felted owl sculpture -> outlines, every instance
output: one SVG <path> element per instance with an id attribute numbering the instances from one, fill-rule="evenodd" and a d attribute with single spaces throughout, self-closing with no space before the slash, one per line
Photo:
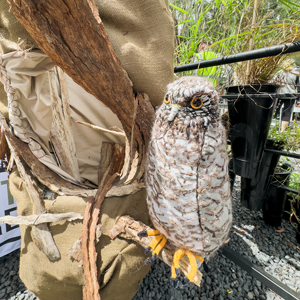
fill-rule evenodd
<path id="1" fill-rule="evenodd" d="M 167 92 L 163 103 L 157 111 L 149 145 L 146 172 L 147 202 L 151 219 L 156 230 L 151 232 L 141 231 L 138 236 L 155 235 L 154 239 L 146 250 L 146 254 L 152 250 L 153 256 L 147 262 L 153 261 L 168 240 L 178 249 L 173 256 L 172 275 L 176 287 L 180 275 L 179 262 L 183 255 L 187 255 L 191 266 L 186 278 L 192 282 L 197 272 L 197 264 L 196 259 L 201 263 L 212 255 L 226 241 L 232 222 L 232 210 L 229 179 L 228 178 L 228 161 L 226 149 L 226 139 L 225 130 L 219 120 L 218 109 L 219 96 L 212 83 L 201 77 L 182 77 L 167 86 Z"/>

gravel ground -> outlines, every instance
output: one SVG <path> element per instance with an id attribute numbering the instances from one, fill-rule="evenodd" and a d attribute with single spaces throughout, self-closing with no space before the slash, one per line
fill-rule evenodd
<path id="1" fill-rule="evenodd" d="M 240 194 L 240 178 L 237 177 L 233 193 L 233 208 L 234 220 L 230 235 L 229 247 L 238 252 L 269 273 L 274 276 L 300 294 L 300 249 L 295 238 L 295 230 L 289 222 L 283 220 L 282 225 L 284 232 L 280 233 L 275 232 L 275 228 L 264 224 L 261 212 L 250 211 L 239 204 Z M 203 279 L 200 288 L 192 284 L 185 286 L 180 285 L 178 289 L 173 288 L 170 279 L 170 268 L 162 262 L 158 260 L 153 263 L 150 273 L 144 278 L 134 300 L 182 300 L 189 299 L 194 300 L 255 299 L 266 300 L 284 299 L 277 295 L 261 283 L 237 266 L 218 251 L 213 259 L 207 263 L 210 269 L 208 273 L 203 272 Z M 19 251 L 15 251 L 0 259 L 0 300 L 35 300 L 35 296 L 25 288 L 18 276 Z"/>

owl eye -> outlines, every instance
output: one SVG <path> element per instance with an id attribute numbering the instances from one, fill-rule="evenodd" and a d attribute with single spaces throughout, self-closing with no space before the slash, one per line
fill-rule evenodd
<path id="1" fill-rule="evenodd" d="M 165 104 L 169 104 L 170 102 L 169 95 L 166 95 L 164 99 L 164 102 Z"/>
<path id="2" fill-rule="evenodd" d="M 194 97 L 191 101 L 190 104 L 193 109 L 198 109 L 202 107 L 203 105 L 203 100 L 199 97 L 198 96 Z"/>

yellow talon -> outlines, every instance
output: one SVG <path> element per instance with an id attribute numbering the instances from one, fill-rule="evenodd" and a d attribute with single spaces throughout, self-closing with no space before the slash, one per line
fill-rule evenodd
<path id="1" fill-rule="evenodd" d="M 180 249 L 176 251 L 173 258 L 174 267 L 177 268 L 179 268 L 179 262 L 185 253 L 185 250 L 184 249 Z"/>
<path id="2" fill-rule="evenodd" d="M 149 247 L 153 250 L 154 250 L 163 238 L 163 237 L 160 233 L 160 235 L 154 237 L 150 244 L 149 243 Z"/>
<path id="3" fill-rule="evenodd" d="M 161 234 L 160 236 L 162 236 L 162 240 L 158 243 L 154 251 L 152 252 L 157 255 L 158 255 L 162 249 L 165 245 L 167 241 L 166 237 Z"/>
<path id="4" fill-rule="evenodd" d="M 204 262 L 204 258 L 200 256 L 195 255 L 195 258 L 202 263 Z"/>
<path id="5" fill-rule="evenodd" d="M 147 230 L 147 235 L 150 236 L 160 235 L 160 232 L 157 230 Z"/>
<path id="6" fill-rule="evenodd" d="M 190 282 L 193 282 L 195 275 L 196 277 L 197 269 L 197 265 L 196 258 L 194 254 L 187 250 L 186 250 L 185 254 L 187 255 L 191 266 L 190 270 L 186 276 Z"/>

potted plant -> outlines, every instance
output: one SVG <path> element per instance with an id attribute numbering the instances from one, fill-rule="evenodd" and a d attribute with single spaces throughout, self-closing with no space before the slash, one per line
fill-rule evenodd
<path id="1" fill-rule="evenodd" d="M 228 81 L 234 85 L 226 88 L 226 93 L 223 97 L 228 99 L 228 106 L 231 128 L 231 142 L 235 173 L 246 178 L 255 178 L 261 161 L 271 122 L 273 108 L 275 99 L 274 95 L 277 91 L 278 85 L 271 83 L 276 73 L 283 68 L 283 63 L 286 58 L 283 54 L 272 57 L 240 62 L 233 65 L 231 71 L 233 79 Z M 221 45 L 225 48 L 228 54 L 231 52 L 252 50 L 275 45 L 284 44 L 297 40 L 300 36 L 298 28 L 299 21 L 291 20 L 277 21 L 271 11 L 260 10 L 261 2 L 257 0 L 249 1 L 247 9 L 243 10 L 239 24 L 238 32 L 233 37 L 224 39 L 213 44 L 212 46 Z M 226 43 L 233 45 L 234 46 L 226 46 Z M 243 36 L 239 35 L 243 32 Z"/>
<path id="2" fill-rule="evenodd" d="M 292 171 L 291 164 L 287 163 L 278 164 L 273 175 L 270 183 L 264 200 L 262 210 L 263 208 L 263 216 L 265 223 L 275 227 L 281 226 L 282 219 L 284 208 L 286 201 L 286 191 L 279 188 L 283 185 L 288 186 L 289 182 L 289 178 Z"/>
<path id="3" fill-rule="evenodd" d="M 296 194 L 288 191 L 287 195 L 287 199 L 285 204 L 283 218 L 290 221 L 296 229 L 296 238 L 299 244 L 300 242 L 300 194 Z M 291 172 L 290 179 L 288 187 L 298 191 L 300 192 L 300 174 L 295 172 Z"/>
<path id="4" fill-rule="evenodd" d="M 261 163 L 258 171 L 256 177 L 251 179 L 245 178 L 241 178 L 241 204 L 246 207 L 252 210 L 260 210 L 262 207 L 266 197 L 270 184 L 273 179 L 273 175 L 276 167 L 280 158 L 280 154 L 275 154 L 271 152 L 264 151 Z M 268 135 L 268 139 L 266 144 L 266 148 L 270 149 L 286 151 L 295 152 L 300 148 L 300 126 L 294 126 L 294 128 L 287 127 L 287 128 L 284 132 L 280 132 L 279 126 L 273 126 L 269 131 Z M 289 183 L 286 180 L 285 184 Z"/>

